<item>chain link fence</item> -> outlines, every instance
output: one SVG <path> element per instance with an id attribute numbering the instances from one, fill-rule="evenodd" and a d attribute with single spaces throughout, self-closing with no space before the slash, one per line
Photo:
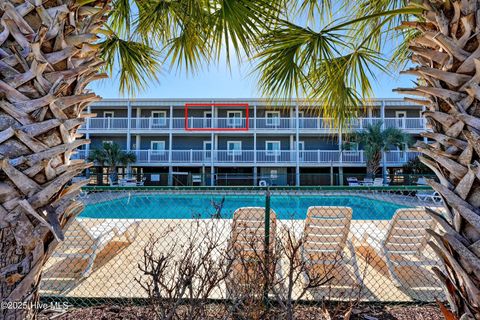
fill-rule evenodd
<path id="1" fill-rule="evenodd" d="M 306 303 L 316 305 L 327 301 L 370 302 L 429 302 L 444 298 L 432 268 L 442 268 L 428 244 L 429 235 L 426 229 L 439 229 L 426 210 L 442 213 L 442 199 L 428 187 L 359 187 L 244 188 L 208 187 L 182 188 L 156 187 L 130 188 L 86 187 L 80 197 L 87 207 L 70 225 L 64 242 L 60 244 L 44 270 L 41 287 L 42 298 L 47 301 L 70 299 L 88 305 L 95 303 L 130 303 L 137 299 L 152 306 L 160 319 L 183 318 L 186 313 L 205 319 L 212 301 L 221 302 L 224 312 L 252 319 L 269 311 L 292 319 L 297 304 Z"/>

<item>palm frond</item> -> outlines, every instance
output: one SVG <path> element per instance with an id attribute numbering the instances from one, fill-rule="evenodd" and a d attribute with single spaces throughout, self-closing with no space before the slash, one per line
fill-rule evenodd
<path id="1" fill-rule="evenodd" d="M 373 93 L 372 87 L 378 72 L 387 72 L 387 61 L 380 51 L 370 44 L 370 37 L 375 37 L 375 32 L 382 30 L 382 26 L 395 17 L 404 14 L 418 14 L 422 9 L 412 6 L 383 12 L 376 12 L 369 16 L 360 17 L 349 20 L 338 20 L 328 24 L 318 32 L 306 27 L 302 27 L 289 22 L 283 21 L 263 37 L 259 53 L 255 56 L 258 60 L 257 69 L 260 73 L 260 87 L 267 96 L 274 97 L 291 98 L 292 96 L 309 98 L 323 117 L 335 119 L 333 125 L 340 127 L 344 126 L 348 120 L 357 114 L 358 110 L 357 106 L 361 106 L 363 100 L 370 98 Z M 360 40 L 349 36 L 358 25 L 381 17 L 382 23 Z"/>
<path id="2" fill-rule="evenodd" d="M 114 34 L 100 43 L 102 59 L 106 62 L 106 70 L 111 76 L 117 68 L 118 72 L 121 93 L 135 93 L 137 89 L 141 90 L 146 88 L 151 81 L 158 81 L 158 74 L 160 71 L 160 53 L 156 50 L 144 42 L 131 39 L 125 40 Z"/>

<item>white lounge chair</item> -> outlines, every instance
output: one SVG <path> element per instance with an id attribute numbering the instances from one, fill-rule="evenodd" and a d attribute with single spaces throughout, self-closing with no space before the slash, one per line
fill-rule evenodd
<path id="1" fill-rule="evenodd" d="M 309 263 L 315 265 L 332 265 L 336 266 L 343 265 L 350 265 L 353 269 L 353 273 L 359 285 L 363 285 L 363 281 L 359 269 L 354 248 L 351 242 L 348 238 L 352 216 L 352 209 L 348 207 L 322 206 L 313 206 L 308 208 L 306 222 L 305 220 L 304 234 L 303 257 Z M 348 257 L 345 253 L 345 249 L 348 249 Z"/>
<path id="2" fill-rule="evenodd" d="M 431 260 L 423 255 L 429 236 L 425 229 L 433 229 L 435 226 L 435 222 L 426 212 L 424 208 L 414 208 L 410 209 L 398 209 L 395 213 L 386 230 L 379 230 L 374 234 L 370 231 L 364 234 L 364 239 L 385 261 L 390 275 L 396 287 L 402 286 L 395 271 L 395 267 L 408 266 L 429 266 L 438 264 L 437 261 Z"/>
<path id="3" fill-rule="evenodd" d="M 355 177 L 347 177 L 347 182 L 349 186 L 358 186 L 360 185 L 357 178 Z"/>
<path id="4" fill-rule="evenodd" d="M 373 182 L 373 186 L 384 186 L 383 179 L 384 178 L 375 178 Z"/>
<path id="5" fill-rule="evenodd" d="M 423 177 L 419 177 L 416 183 L 418 185 L 427 185 L 427 181 L 426 181 L 425 177 L 421 176 Z"/>
<path id="6" fill-rule="evenodd" d="M 111 219 L 97 225 L 90 226 L 81 219 L 75 219 L 65 234 L 65 239 L 53 255 L 57 257 L 70 258 L 77 258 L 87 260 L 87 265 L 81 273 L 81 277 L 87 277 L 91 273 L 97 254 L 103 250 L 109 243 L 113 241 L 115 237 L 120 237 L 124 236 L 126 242 L 129 244 L 133 242 L 138 234 L 139 221 L 128 219 L 119 219 L 115 220 Z M 133 233 L 129 233 L 131 228 L 134 228 Z"/>
<path id="7" fill-rule="evenodd" d="M 259 267 L 255 264 L 263 259 L 265 251 L 265 207 L 243 207 L 238 209 L 234 212 L 233 217 L 231 237 L 228 244 L 228 250 L 232 264 L 232 271 L 230 279 L 229 291 L 236 288 L 240 288 L 255 285 L 250 283 L 256 279 L 254 273 L 259 271 Z M 272 209 L 270 212 L 270 220 L 269 245 L 270 253 L 274 253 L 276 242 L 276 214 Z"/>
<path id="8" fill-rule="evenodd" d="M 421 201 L 426 202 L 430 201 L 436 203 L 441 203 L 442 201 L 442 199 L 439 193 L 435 191 L 436 192 L 417 192 L 416 197 Z"/>
<path id="9" fill-rule="evenodd" d="M 374 180 L 371 178 L 365 178 L 364 180 L 360 182 L 362 184 L 360 185 L 367 186 L 373 186 Z"/>

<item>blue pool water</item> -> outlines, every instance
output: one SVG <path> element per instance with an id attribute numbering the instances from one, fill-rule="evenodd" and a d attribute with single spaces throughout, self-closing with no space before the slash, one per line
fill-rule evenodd
<path id="1" fill-rule="evenodd" d="M 203 194 L 199 195 L 173 195 L 169 194 L 157 195 L 134 195 L 99 203 L 87 205 L 81 216 L 85 218 L 113 218 L 136 219 L 176 219 L 211 218 L 215 211 L 211 201 L 220 202 L 223 196 Z M 353 220 L 389 220 L 397 209 L 404 207 L 390 202 L 376 200 L 358 196 L 332 196 L 300 195 L 290 196 L 272 195 L 271 202 L 271 208 L 276 211 L 278 219 L 305 219 L 308 206 L 345 206 L 353 208 Z M 240 207 L 254 206 L 265 207 L 265 195 L 250 195 L 234 196 L 226 195 L 222 211 L 222 218 L 231 218 L 235 210 Z"/>

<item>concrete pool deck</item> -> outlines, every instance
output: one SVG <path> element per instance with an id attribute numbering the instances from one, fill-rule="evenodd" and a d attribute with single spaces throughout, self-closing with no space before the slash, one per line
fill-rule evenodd
<path id="1" fill-rule="evenodd" d="M 225 246 L 231 235 L 231 219 L 218 220 L 214 219 L 191 220 L 169 219 L 140 220 L 138 237 L 130 245 L 120 239 L 113 241 L 100 252 L 95 260 L 92 273 L 87 277 L 81 278 L 80 273 L 86 265 L 86 261 L 73 258 L 51 258 L 45 267 L 41 287 L 41 295 L 46 296 L 79 297 L 88 298 L 147 298 L 146 293 L 135 279 L 142 279 L 142 274 L 137 265 L 143 261 L 143 250 L 152 237 L 161 237 L 162 240 L 156 248 L 159 253 L 168 251 L 174 244 L 180 246 L 186 244 L 192 230 L 197 230 L 196 236 L 214 232 Z M 388 220 L 352 220 L 349 238 L 354 240 L 355 251 L 365 287 L 362 291 L 362 300 L 375 301 L 431 301 L 443 298 L 442 291 L 432 272 L 427 267 L 406 267 L 396 268 L 403 287 L 396 287 L 390 278 L 385 263 L 370 246 L 360 241 L 365 233 L 373 234 L 385 232 L 389 222 Z M 336 270 L 337 276 L 322 290 L 308 293 L 303 299 L 310 300 L 317 300 L 323 297 L 334 299 L 348 299 L 347 295 L 358 294 L 357 283 L 351 271 L 339 266 Z M 297 236 L 303 232 L 304 220 L 277 220 L 278 235 L 281 236 L 281 230 L 293 230 Z M 89 225 L 93 226 L 109 220 L 105 219 L 81 219 Z M 220 288 L 213 298 L 222 298 L 224 290 Z M 428 248 L 425 255 L 433 258 L 434 254 Z"/>

